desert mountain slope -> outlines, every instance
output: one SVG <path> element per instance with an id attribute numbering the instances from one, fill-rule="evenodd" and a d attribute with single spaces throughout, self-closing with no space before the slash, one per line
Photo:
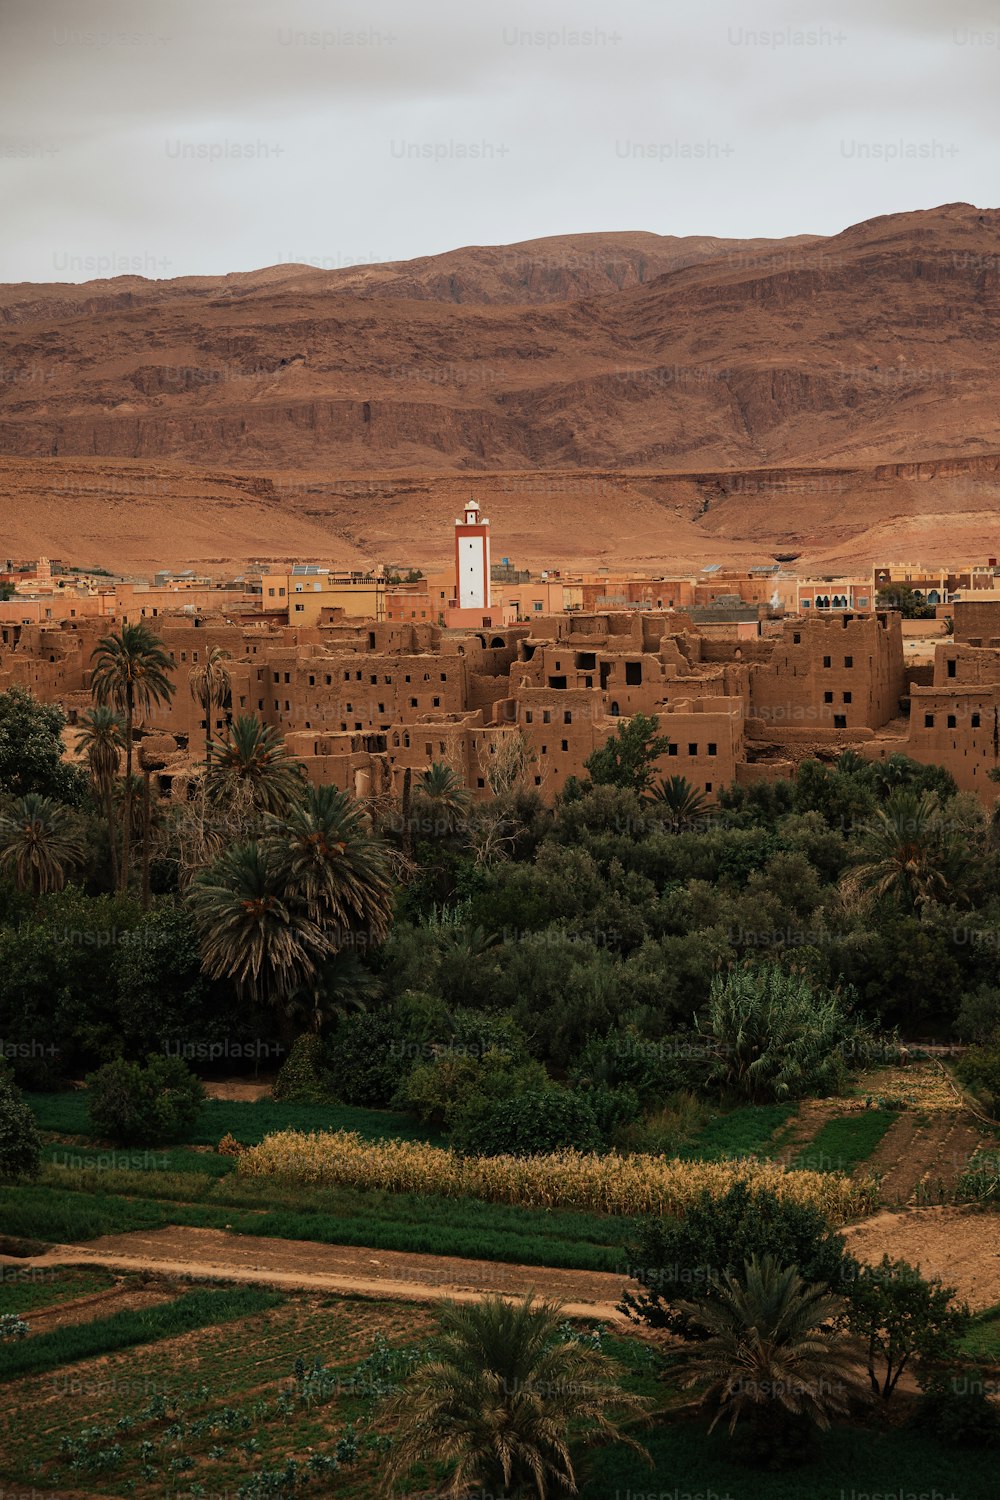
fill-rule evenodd
<path id="1" fill-rule="evenodd" d="M 511 523 L 502 550 L 541 560 L 689 560 L 791 545 L 830 562 L 864 559 L 867 543 L 925 558 L 944 545 L 994 552 L 1000 430 L 1000 211 L 959 204 L 871 220 L 831 237 L 773 241 L 676 240 L 638 233 L 569 236 L 506 247 L 473 247 L 413 262 L 330 271 L 292 265 L 216 278 L 0 287 L 0 447 L 10 491 L 35 497 L 16 529 L 29 553 L 84 521 L 96 544 L 122 534 L 135 561 L 173 545 L 181 515 L 192 515 L 191 560 L 271 555 L 272 519 L 284 516 L 288 552 L 341 550 L 348 557 L 417 556 L 439 503 L 444 520 L 470 485 Z M 60 502 L 60 475 L 76 462 L 114 484 L 105 519 L 93 487 Z M 111 521 L 132 503 L 121 487 L 149 471 L 170 479 L 162 505 L 137 495 L 128 527 Z"/>

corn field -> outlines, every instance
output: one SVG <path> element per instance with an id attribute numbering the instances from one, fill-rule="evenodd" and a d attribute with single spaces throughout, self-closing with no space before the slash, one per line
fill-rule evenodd
<path id="1" fill-rule="evenodd" d="M 239 1175 L 327 1187 L 337 1186 L 472 1198 L 527 1207 L 571 1209 L 626 1216 L 680 1213 L 705 1189 L 721 1196 L 737 1178 L 774 1191 L 780 1198 L 818 1207 L 832 1224 L 845 1223 L 869 1213 L 877 1206 L 877 1186 L 871 1178 L 857 1181 L 835 1173 L 787 1171 L 775 1163 L 755 1158 L 718 1162 L 687 1162 L 646 1155 L 586 1154 L 568 1150 L 540 1157 L 462 1157 L 447 1148 L 397 1140 L 373 1142 L 347 1131 L 302 1133 L 282 1130 L 238 1157 Z"/>

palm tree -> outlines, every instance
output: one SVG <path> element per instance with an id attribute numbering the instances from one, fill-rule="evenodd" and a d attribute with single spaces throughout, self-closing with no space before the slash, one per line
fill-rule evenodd
<path id="1" fill-rule="evenodd" d="M 471 803 L 471 795 L 454 770 L 442 762 L 433 762 L 413 788 L 412 801 L 412 819 L 418 833 L 425 833 L 434 839 L 443 839 L 454 835 L 466 823 Z"/>
<path id="2" fill-rule="evenodd" d="M 645 1400 L 620 1388 L 617 1368 L 607 1356 L 569 1333 L 556 1303 L 534 1303 L 530 1294 L 517 1304 L 495 1296 L 473 1304 L 445 1303 L 439 1315 L 440 1333 L 430 1360 L 416 1368 L 389 1405 L 394 1441 L 387 1461 L 386 1488 L 404 1479 L 413 1465 L 423 1461 L 454 1465 L 446 1494 L 459 1497 L 474 1489 L 499 1497 L 578 1492 L 569 1442 L 602 1439 L 625 1444 L 649 1455 L 617 1425 L 621 1417 L 645 1414 Z"/>
<path id="3" fill-rule="evenodd" d="M 118 632 L 100 638 L 92 654 L 91 690 L 97 703 L 112 705 L 123 715 L 126 757 L 125 774 L 127 780 L 132 776 L 133 731 L 136 714 L 147 716 L 152 706 L 170 702 L 175 689 L 170 677 L 174 663 L 162 643 L 144 624 L 124 624 Z M 124 827 L 120 887 L 127 890 L 130 875 L 131 821 L 127 819 Z"/>
<path id="4" fill-rule="evenodd" d="M 911 781 L 916 768 L 912 760 L 904 754 L 896 752 L 882 761 L 875 761 L 871 765 L 873 783 L 882 796 L 888 797 L 895 791 L 904 789 Z"/>
<path id="5" fill-rule="evenodd" d="M 843 876 L 841 886 L 848 899 L 863 903 L 890 898 L 909 910 L 918 912 L 928 902 L 945 898 L 959 874 L 961 845 L 942 817 L 940 804 L 935 794 L 897 790 L 876 811 L 862 841 L 860 861 Z"/>
<path id="6" fill-rule="evenodd" d="M 862 1389 L 856 1355 L 837 1325 L 844 1305 L 821 1284 L 807 1285 L 795 1267 L 784 1266 L 771 1254 L 745 1262 L 742 1277 L 728 1272 L 713 1281 L 712 1295 L 676 1305 L 707 1332 L 708 1337 L 684 1356 L 688 1385 L 705 1384 L 704 1399 L 717 1407 L 711 1426 L 726 1418 L 730 1434 L 746 1418 L 759 1439 L 774 1439 L 803 1419 L 825 1431 L 832 1416 L 846 1412 L 850 1395 Z"/>
<path id="7" fill-rule="evenodd" d="M 49 798 L 32 793 L 11 802 L 0 816 L 0 871 L 12 875 L 19 889 L 30 890 L 36 898 L 45 893 L 62 889 L 69 871 L 85 862 L 87 855 L 86 842 L 78 820 L 69 808 Z"/>
<path id="8" fill-rule="evenodd" d="M 118 887 L 117 841 L 113 805 L 113 791 L 121 764 L 121 753 L 124 747 L 124 722 L 120 714 L 109 705 L 99 704 L 85 712 L 80 721 L 82 729 L 77 742 L 77 749 L 86 758 L 94 790 L 104 809 L 108 827 L 113 889 Z"/>
<path id="9" fill-rule="evenodd" d="M 281 817 L 266 817 L 264 842 L 268 852 L 291 890 L 301 896 L 312 919 L 322 926 L 336 946 L 344 946 L 352 934 L 363 934 L 366 946 L 381 943 L 388 933 L 392 912 L 392 885 L 381 840 L 372 833 L 363 811 L 354 798 L 332 786 L 307 786 L 300 801 L 292 805 Z"/>
<path id="10" fill-rule="evenodd" d="M 669 815 L 668 820 L 675 831 L 681 831 L 689 828 L 706 814 L 708 803 L 705 794 L 696 789 L 684 776 L 675 775 L 661 780 L 649 792 L 649 799 Z"/>
<path id="11" fill-rule="evenodd" d="M 285 1005 L 294 994 L 314 980 L 319 963 L 330 954 L 330 946 L 301 901 L 287 891 L 283 875 L 260 845 L 253 842 L 234 846 L 194 879 L 187 895 L 199 934 L 204 968 L 214 978 L 230 978 L 244 995 L 268 1003 Z"/>
<path id="12" fill-rule="evenodd" d="M 225 662 L 230 659 L 230 653 L 222 647 L 212 647 L 204 662 L 191 668 L 188 675 L 189 688 L 192 698 L 201 705 L 205 720 L 205 760 L 207 768 L 211 766 L 212 752 L 212 717 L 214 708 L 225 708 L 230 701 L 231 681 Z"/>
<path id="13" fill-rule="evenodd" d="M 857 752 L 849 748 L 841 752 L 834 764 L 834 770 L 840 775 L 856 775 L 864 771 L 869 765 Z"/>
<path id="14" fill-rule="evenodd" d="M 236 824 L 256 831 L 264 814 L 283 815 L 301 794 L 304 786 L 304 774 L 301 764 L 286 747 L 280 733 L 251 715 L 243 715 L 235 720 L 225 741 L 215 742 L 213 760 L 205 778 L 209 800 L 232 815 Z"/>

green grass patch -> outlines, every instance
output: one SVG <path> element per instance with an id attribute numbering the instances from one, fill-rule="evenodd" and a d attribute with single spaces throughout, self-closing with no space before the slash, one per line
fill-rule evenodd
<path id="1" fill-rule="evenodd" d="M 113 1273 L 99 1267 L 43 1267 L 13 1266 L 5 1264 L 0 1267 L 0 1314 L 26 1314 L 60 1303 L 104 1291 L 113 1286 L 116 1279 Z"/>
<path id="2" fill-rule="evenodd" d="M 842 1500 L 869 1495 L 915 1500 L 995 1500 L 997 1492 L 996 1455 L 982 1449 L 949 1450 L 911 1428 L 882 1430 L 840 1427 L 819 1436 L 817 1458 L 805 1466 L 776 1474 L 739 1465 L 729 1455 L 724 1426 L 708 1436 L 705 1421 L 678 1420 L 668 1424 L 660 1421 L 651 1432 L 635 1431 L 655 1461 L 652 1470 L 634 1453 L 620 1445 L 596 1450 L 579 1458 L 582 1472 L 581 1500 L 608 1500 L 657 1496 L 702 1496 L 704 1500 L 805 1500 Z"/>
<path id="3" fill-rule="evenodd" d="M 873 1109 L 841 1116 L 828 1120 L 813 1139 L 804 1146 L 790 1164 L 792 1168 L 826 1172 L 842 1172 L 848 1174 L 870 1158 L 898 1116 L 896 1111 Z"/>
<path id="4" fill-rule="evenodd" d="M 0 1188 L 0 1220 L 6 1234 L 51 1242 L 71 1242 L 90 1239 L 105 1234 L 158 1227 L 172 1220 L 164 1204 L 123 1198 L 109 1193 L 72 1192 L 37 1186 Z"/>
<path id="5" fill-rule="evenodd" d="M 215 1145 L 227 1132 L 246 1145 L 258 1144 L 266 1135 L 283 1129 L 332 1131 L 349 1129 L 370 1140 L 397 1138 L 441 1143 L 441 1132 L 402 1113 L 334 1105 L 284 1104 L 265 1099 L 254 1101 L 205 1101 L 187 1145 Z M 25 1095 L 36 1116 L 40 1129 L 58 1136 L 100 1139 L 99 1133 L 91 1127 L 87 1106 L 88 1090 Z"/>
<path id="6" fill-rule="evenodd" d="M 255 1288 L 241 1288 L 232 1290 L 194 1290 L 170 1301 L 144 1309 L 125 1311 L 89 1322 L 71 1325 L 0 1346 L 0 1381 L 52 1369 L 98 1355 L 175 1336 L 206 1326 L 213 1326 L 243 1318 L 277 1305 L 284 1300 L 282 1294 Z"/>
<path id="7" fill-rule="evenodd" d="M 1000 1363 L 1000 1304 L 975 1315 L 970 1326 L 960 1342 L 961 1350 L 973 1359 L 986 1361 L 992 1363 Z"/>
<path id="8" fill-rule="evenodd" d="M 200 1174 L 214 1179 L 228 1175 L 235 1170 L 235 1158 L 222 1156 L 213 1151 L 201 1151 L 185 1148 L 137 1148 L 80 1146 L 54 1142 L 43 1146 L 42 1161 L 64 1171 L 115 1172 L 152 1172 L 168 1174 Z"/>
<path id="9" fill-rule="evenodd" d="M 745 1105 L 711 1118 L 688 1145 L 678 1154 L 685 1160 L 714 1160 L 755 1155 L 766 1156 L 771 1155 L 772 1139 L 787 1122 L 798 1106 L 794 1101 L 768 1105 Z"/>

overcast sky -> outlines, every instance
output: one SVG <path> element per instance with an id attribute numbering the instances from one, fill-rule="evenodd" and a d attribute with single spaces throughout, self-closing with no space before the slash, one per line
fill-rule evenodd
<path id="1" fill-rule="evenodd" d="M 870 216 L 960 200 L 999 205 L 1000 7 L 982 0 L 839 0 L 827 11 L 789 0 L 509 0 L 0 0 L 0 281 L 77 281 L 130 271 L 156 277 L 246 270 L 289 260 L 331 267 L 571 232 L 636 229 L 679 235 L 762 236 L 834 232 Z"/>

